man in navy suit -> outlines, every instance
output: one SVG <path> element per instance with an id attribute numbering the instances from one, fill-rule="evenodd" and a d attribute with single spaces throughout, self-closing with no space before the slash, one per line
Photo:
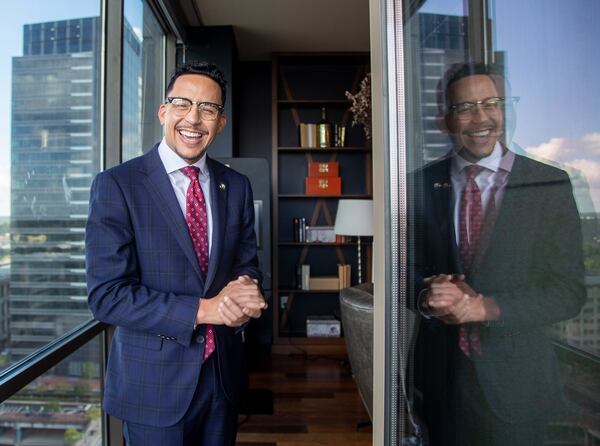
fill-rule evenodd
<path id="1" fill-rule="evenodd" d="M 415 381 L 423 396 L 423 413 L 432 445 L 484 446 L 505 445 L 542 445 L 545 422 L 560 409 L 563 398 L 555 353 L 548 333 L 551 324 L 577 315 L 585 300 L 584 275 L 580 221 L 568 176 L 564 171 L 514 153 L 510 148 L 507 135 L 513 129 L 506 121 L 513 113 L 503 74 L 494 67 L 478 64 L 468 64 L 451 71 L 445 86 L 444 125 L 456 145 L 450 154 L 418 171 L 414 177 L 415 203 L 414 211 L 415 232 L 414 263 L 416 304 L 423 316 L 417 341 Z"/>
<path id="2" fill-rule="evenodd" d="M 241 332 L 248 319 L 259 317 L 266 306 L 260 287 L 261 274 L 258 268 L 252 192 L 248 178 L 207 157 L 207 148 L 227 124 L 223 110 L 226 94 L 225 78 L 216 66 L 204 63 L 183 66 L 172 77 L 167 88 L 167 100 L 159 106 L 158 117 L 164 129 L 164 139 L 146 154 L 98 174 L 91 188 L 89 220 L 86 229 L 86 266 L 90 309 L 97 319 L 116 326 L 106 372 L 103 406 L 105 411 L 124 421 L 124 434 L 127 444 L 132 446 L 233 445 L 236 437 L 237 406 L 244 381 Z"/>

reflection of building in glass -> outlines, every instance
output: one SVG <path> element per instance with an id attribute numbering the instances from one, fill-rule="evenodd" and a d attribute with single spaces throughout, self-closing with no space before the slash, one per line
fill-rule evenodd
<path id="1" fill-rule="evenodd" d="M 141 37 L 136 35 L 134 30 L 126 19 L 124 25 L 123 62 L 123 83 L 124 87 L 122 93 L 122 148 L 123 160 L 127 160 L 133 158 L 142 154 L 142 53 Z"/>
<path id="2" fill-rule="evenodd" d="M 585 263 L 587 272 L 585 281 L 587 294 L 587 300 L 579 315 L 569 320 L 555 325 L 553 334 L 570 345 L 595 355 L 600 355 L 600 238 L 598 214 L 593 214 L 582 214 L 581 219 L 583 236 Z"/>
<path id="3" fill-rule="evenodd" d="M 88 210 L 89 190 L 93 176 L 101 169 L 100 130 L 100 61 L 101 39 L 99 17 L 94 17 L 24 25 L 23 56 L 13 58 L 12 98 L 11 197 L 11 260 L 9 302 L 10 334 L 10 360 L 14 362 L 56 338 L 90 317 L 87 305 L 84 262 L 84 228 Z M 134 90 L 135 100 L 124 99 L 124 108 L 138 120 L 139 114 L 139 72 L 142 63 L 130 56 L 123 91 Z M 140 58 L 139 42 L 127 23 L 125 44 L 136 47 Z M 73 373 L 77 367 L 74 362 L 69 367 Z M 136 139 L 130 143 L 140 145 Z"/>
<path id="4" fill-rule="evenodd" d="M 438 126 L 436 120 L 439 115 L 439 102 L 443 94 L 441 90 L 440 80 L 452 64 L 467 61 L 467 17 L 421 13 L 418 16 L 419 49 L 417 54 L 412 55 L 418 62 L 420 96 L 417 101 L 421 109 L 416 111 L 420 117 L 418 125 L 422 126 L 420 134 L 420 144 L 423 149 L 424 162 L 432 161 L 444 155 L 450 148 L 447 134 L 443 133 Z"/>

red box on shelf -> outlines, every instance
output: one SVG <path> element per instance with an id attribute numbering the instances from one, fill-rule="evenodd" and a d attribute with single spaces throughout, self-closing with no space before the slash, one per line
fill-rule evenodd
<path id="1" fill-rule="evenodd" d="M 321 178 L 317 177 L 307 177 L 305 181 L 306 187 L 306 195 L 341 195 L 341 177 L 325 177 Z"/>
<path id="2" fill-rule="evenodd" d="M 309 162 L 308 177 L 339 177 L 339 162 Z"/>

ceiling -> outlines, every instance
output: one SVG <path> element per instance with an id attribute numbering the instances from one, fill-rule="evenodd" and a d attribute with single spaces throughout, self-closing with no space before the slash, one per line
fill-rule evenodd
<path id="1" fill-rule="evenodd" d="M 233 25 L 240 59 L 245 61 L 270 59 L 272 52 L 321 51 L 369 51 L 369 0 L 189 0 L 179 2 L 187 26 L 202 26 Z"/>

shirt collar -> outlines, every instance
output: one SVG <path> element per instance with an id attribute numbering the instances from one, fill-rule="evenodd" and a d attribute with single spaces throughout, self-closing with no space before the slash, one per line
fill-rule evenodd
<path id="1" fill-rule="evenodd" d="M 477 162 L 476 164 L 481 166 L 491 171 L 496 172 L 500 170 L 510 173 L 514 162 L 515 156 L 514 152 L 508 149 L 504 150 L 502 145 L 497 141 L 491 154 Z M 457 153 L 455 151 L 452 157 L 452 169 L 454 173 L 458 173 L 462 172 L 464 168 L 474 163 L 472 163 L 466 160 Z"/>
<path id="2" fill-rule="evenodd" d="M 179 170 L 184 167 L 188 166 L 190 165 L 173 150 L 169 147 L 164 138 L 163 138 L 158 148 L 159 155 L 167 173 L 170 174 Z M 202 176 L 208 177 L 208 170 L 206 160 L 206 152 L 199 160 L 191 165 L 198 167 L 202 175 Z"/>

